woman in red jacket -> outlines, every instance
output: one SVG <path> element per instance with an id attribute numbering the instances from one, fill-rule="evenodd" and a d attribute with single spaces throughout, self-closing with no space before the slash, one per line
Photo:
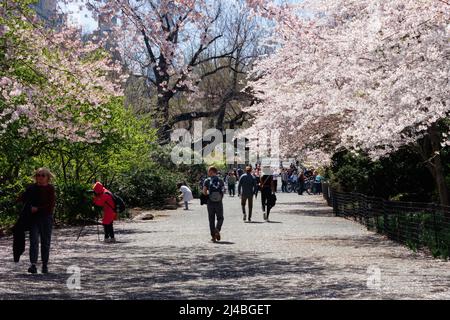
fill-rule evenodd
<path id="1" fill-rule="evenodd" d="M 113 221 L 117 219 L 116 206 L 114 200 L 110 192 L 98 181 L 94 186 L 93 191 L 94 189 L 94 194 L 93 203 L 97 206 L 103 207 L 103 216 L 102 223 L 104 228 L 105 238 L 104 242 L 110 242 L 114 243 L 115 241 L 113 226 Z"/>

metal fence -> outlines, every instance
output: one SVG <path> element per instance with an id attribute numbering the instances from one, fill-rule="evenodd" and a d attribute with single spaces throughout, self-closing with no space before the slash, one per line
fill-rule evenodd
<path id="1" fill-rule="evenodd" d="M 323 190 L 323 196 L 326 200 L 328 205 L 332 207 L 335 215 L 351 219 L 365 225 L 369 229 L 385 235 L 390 239 L 397 241 L 406 245 L 414 250 L 423 249 L 429 249 L 433 256 L 447 258 L 450 253 L 450 207 L 429 203 L 391 201 L 356 193 L 347 193 L 339 192 L 331 188 L 325 182 L 322 186 Z"/>

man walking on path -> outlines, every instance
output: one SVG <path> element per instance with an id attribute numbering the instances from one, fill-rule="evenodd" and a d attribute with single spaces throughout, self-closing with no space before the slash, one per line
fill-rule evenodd
<path id="1" fill-rule="evenodd" d="M 249 211 L 248 221 L 251 222 L 252 211 L 253 205 L 253 196 L 257 191 L 257 186 L 256 181 L 252 174 L 251 175 L 252 169 L 249 165 L 246 169 L 246 173 L 241 176 L 238 187 L 238 192 L 241 196 L 241 203 L 243 215 L 243 219 L 245 222 L 247 217 L 245 210 L 247 200 L 248 202 Z"/>
<path id="2" fill-rule="evenodd" d="M 237 181 L 236 177 L 233 172 L 230 172 L 229 176 L 228 177 L 228 185 L 229 195 L 234 197 L 235 195 L 235 191 L 236 181 Z"/>
<path id="3" fill-rule="evenodd" d="M 224 193 L 224 181 L 217 176 L 218 170 L 213 166 L 208 169 L 208 174 L 209 178 L 205 180 L 203 188 L 203 194 L 208 196 L 207 204 L 207 208 L 209 220 L 210 230 L 212 238 L 211 241 L 215 242 L 221 239 L 220 233 L 222 225 L 224 220 L 223 211 L 223 203 L 222 201 Z M 216 222 L 216 216 L 217 218 L 217 225 Z"/>
<path id="4" fill-rule="evenodd" d="M 282 192 L 287 192 L 288 176 L 287 170 L 283 168 L 282 171 L 281 175 L 282 187 Z"/>

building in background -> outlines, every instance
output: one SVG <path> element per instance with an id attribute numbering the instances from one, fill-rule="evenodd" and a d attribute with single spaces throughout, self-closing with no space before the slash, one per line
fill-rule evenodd
<path id="1" fill-rule="evenodd" d="M 66 20 L 66 15 L 58 11 L 58 0 L 39 0 L 36 4 L 32 5 L 36 12 L 38 17 L 44 22 L 47 27 L 52 28 L 57 28 L 65 24 Z"/>

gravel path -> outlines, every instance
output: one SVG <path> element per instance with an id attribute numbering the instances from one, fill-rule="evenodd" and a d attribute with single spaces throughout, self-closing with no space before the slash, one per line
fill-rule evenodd
<path id="1" fill-rule="evenodd" d="M 272 223 L 264 223 L 258 199 L 253 223 L 243 223 L 238 198 L 225 197 L 225 220 L 222 232 L 222 242 L 215 244 L 210 242 L 206 209 L 198 204 L 198 200 L 192 201 L 191 211 L 167 211 L 152 222 L 121 222 L 116 225 L 118 244 L 103 244 L 98 241 L 96 227 L 91 225 L 76 243 L 77 228 L 54 231 L 49 275 L 30 275 L 25 272 L 28 266 L 27 253 L 15 268 L 11 256 L 11 238 L 0 239 L 0 299 L 291 299 L 450 299 L 450 263 L 415 253 L 374 233 L 366 231 L 364 227 L 351 221 L 335 217 L 320 196 L 302 196 L 278 193 L 278 202 L 271 215 Z M 65 283 L 70 275 L 66 271 L 72 265 L 81 269 L 80 290 L 70 290 Z M 376 279 L 368 284 L 368 279 Z"/>

